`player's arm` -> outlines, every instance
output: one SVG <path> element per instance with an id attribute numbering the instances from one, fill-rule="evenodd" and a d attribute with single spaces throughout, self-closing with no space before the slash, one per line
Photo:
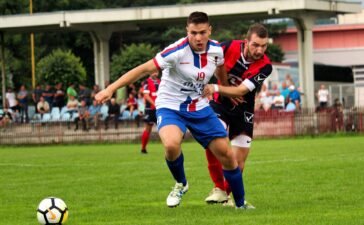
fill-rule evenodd
<path id="1" fill-rule="evenodd" d="M 145 63 L 140 65 L 129 71 L 123 75 L 117 80 L 111 84 L 105 89 L 96 94 L 95 98 L 97 102 L 101 102 L 103 103 L 110 99 L 112 95 L 117 89 L 125 86 L 135 82 L 136 81 L 147 75 L 156 71 L 157 71 L 157 68 L 153 61 L 154 60 L 150 60 Z"/>
<path id="2" fill-rule="evenodd" d="M 232 97 L 240 97 L 248 93 L 250 90 L 243 83 L 238 86 L 225 86 L 214 84 L 210 84 L 206 85 L 203 91 L 203 97 L 211 95 L 214 93 L 218 93 L 225 96 Z"/>
<path id="3" fill-rule="evenodd" d="M 229 86 L 228 78 L 226 69 L 225 69 L 224 65 L 220 65 L 222 66 L 218 66 L 215 71 L 215 75 L 220 82 L 221 85 L 225 86 Z"/>
<path id="4" fill-rule="evenodd" d="M 150 96 L 149 94 L 145 93 L 144 94 L 144 98 L 146 101 L 152 105 L 154 105 L 155 104 L 153 100 Z"/>

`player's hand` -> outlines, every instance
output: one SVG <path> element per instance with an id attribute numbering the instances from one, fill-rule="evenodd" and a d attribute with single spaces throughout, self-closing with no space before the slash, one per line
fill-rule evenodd
<path id="1" fill-rule="evenodd" d="M 236 106 L 244 102 L 244 101 L 243 97 L 230 97 L 230 100 L 233 105 Z"/>
<path id="2" fill-rule="evenodd" d="M 110 99 L 111 99 L 112 95 L 112 92 L 107 89 L 105 89 L 99 92 L 95 95 L 95 99 L 97 102 L 97 103 L 101 104 L 99 103 L 104 103 Z"/>
<path id="3" fill-rule="evenodd" d="M 205 85 L 202 95 L 202 97 L 207 97 L 213 94 L 214 92 L 214 86 L 212 84 L 208 84 L 206 85 Z"/>

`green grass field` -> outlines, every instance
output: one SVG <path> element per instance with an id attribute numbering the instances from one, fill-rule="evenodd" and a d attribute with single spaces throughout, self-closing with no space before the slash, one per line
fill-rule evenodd
<path id="1" fill-rule="evenodd" d="M 202 148 L 194 142 L 183 144 L 186 172 L 190 188 L 179 207 L 170 209 L 166 207 L 165 200 L 174 182 L 165 164 L 163 150 L 161 144 L 155 143 L 149 145 L 149 155 L 139 154 L 139 145 L 82 145 L 31 147 L 0 147 L 0 225 L 37 225 L 36 208 L 41 199 L 50 196 L 61 197 L 68 205 L 70 214 L 67 225 L 111 225 L 128 224 L 132 225 L 145 224 L 157 225 L 162 224 L 207 224 L 211 225 L 256 224 L 302 224 L 359 225 L 364 223 L 364 137 L 307 138 L 280 140 L 255 140 L 244 174 L 247 199 L 258 208 L 253 211 L 243 211 L 217 205 L 207 205 L 204 201 L 212 186 L 208 173 Z"/>

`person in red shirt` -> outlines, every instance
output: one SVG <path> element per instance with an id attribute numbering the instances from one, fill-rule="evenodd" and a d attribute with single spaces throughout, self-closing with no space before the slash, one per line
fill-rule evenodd
<path id="1" fill-rule="evenodd" d="M 127 100 L 127 108 L 125 109 L 129 110 L 130 114 L 130 118 L 134 117 L 133 116 L 134 110 L 136 110 L 138 105 L 137 103 L 137 99 L 135 97 L 133 93 L 129 93 L 129 96 Z"/>
<path id="2" fill-rule="evenodd" d="M 146 79 L 146 80 L 143 85 L 143 93 L 145 101 L 145 111 L 144 115 L 145 128 L 142 134 L 141 139 L 141 153 L 146 154 L 147 152 L 146 146 L 147 146 L 153 125 L 157 123 L 156 113 L 155 102 L 157 95 L 158 88 L 160 83 L 160 79 L 158 77 L 158 72 L 153 72 L 155 73 L 150 74 L 150 77 Z"/>
<path id="3" fill-rule="evenodd" d="M 220 43 L 224 50 L 224 56 L 225 62 L 224 66 L 226 71 L 222 70 L 227 78 L 229 86 L 213 85 L 205 85 L 204 95 L 214 94 L 214 101 L 210 101 L 210 104 L 229 133 L 229 137 L 233 150 L 241 171 L 243 171 L 250 149 L 253 136 L 253 126 L 255 99 L 256 92 L 260 89 L 264 81 L 272 73 L 272 65 L 269 59 L 265 53 L 268 45 L 268 31 L 262 24 L 252 24 L 248 31 L 246 40 L 234 40 Z M 224 178 L 221 164 L 211 152 L 208 148 L 206 154 L 210 176 L 215 185 L 212 191 L 205 201 L 208 203 L 222 203 L 228 201 L 228 196 L 230 192 L 230 187 Z M 232 99 L 223 96 L 236 97 Z"/>

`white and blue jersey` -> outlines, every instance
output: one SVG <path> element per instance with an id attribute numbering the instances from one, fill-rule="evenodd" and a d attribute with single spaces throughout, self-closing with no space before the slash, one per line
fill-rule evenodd
<path id="1" fill-rule="evenodd" d="M 207 98 L 201 98 L 202 91 L 204 87 L 212 77 L 217 66 L 223 65 L 224 62 L 223 51 L 221 47 L 216 41 L 210 40 L 208 42 L 206 52 L 196 52 L 192 50 L 187 37 L 179 40 L 165 49 L 161 52 L 157 54 L 153 60 L 158 69 L 162 69 L 162 76 L 161 81 L 157 95 L 156 104 L 156 108 L 167 108 L 180 111 L 198 111 L 208 106 L 208 102 Z"/>
<path id="2" fill-rule="evenodd" d="M 209 143 L 214 139 L 220 137 L 226 137 L 227 134 L 223 126 L 209 105 L 208 99 L 201 97 L 204 86 L 209 82 L 215 71 L 216 67 L 224 64 L 223 50 L 217 42 L 209 40 L 205 52 L 196 52 L 191 49 L 187 38 L 183 38 L 171 45 L 161 52 L 157 54 L 153 60 L 158 69 L 162 69 L 162 76 L 156 99 L 157 117 L 158 130 L 167 125 L 174 125 L 179 127 L 184 134 L 188 128 L 194 137 L 203 147 L 207 148 Z"/>

